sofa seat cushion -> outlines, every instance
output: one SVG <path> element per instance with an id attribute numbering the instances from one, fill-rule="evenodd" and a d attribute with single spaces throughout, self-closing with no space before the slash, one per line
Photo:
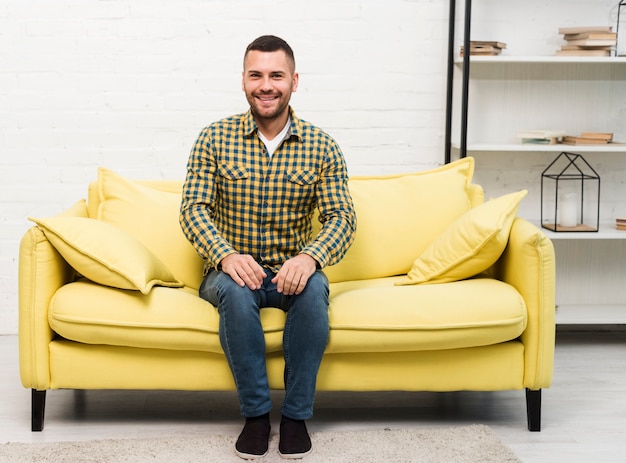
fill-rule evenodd
<path id="1" fill-rule="evenodd" d="M 64 285 L 55 294 L 51 301 L 49 309 L 49 323 L 52 329 L 62 337 L 81 343 L 159 349 L 204 351 L 223 354 L 218 334 L 219 317 L 216 309 L 210 304 L 197 296 L 197 290 L 189 288 L 177 288 L 155 287 L 146 295 L 136 291 L 128 291 L 102 286 L 85 280 Z M 266 336 L 267 352 L 280 351 L 282 347 L 282 334 L 285 318 L 283 310 L 269 308 L 262 310 L 261 317 Z"/>
<path id="2" fill-rule="evenodd" d="M 397 278 L 381 279 L 331 284 L 331 301 L 329 311 L 331 332 L 327 353 L 392 352 L 449 349 L 489 345 L 516 339 L 526 326 L 526 308 L 521 296 L 511 285 L 491 279 L 475 279 L 438 285 L 394 286 Z M 156 287 L 148 294 L 105 287 L 86 281 L 79 281 L 61 287 L 52 299 L 49 311 L 49 322 L 52 329 L 62 337 L 81 343 L 176 350 L 189 350 L 222 353 L 218 335 L 219 317 L 215 307 L 198 297 L 196 289 Z M 279 309 L 262 309 L 262 321 L 266 337 L 267 352 L 281 351 L 285 314 Z"/>
<path id="3" fill-rule="evenodd" d="M 522 297 L 513 286 L 500 281 L 487 278 L 479 278 L 437 285 L 394 286 L 400 277 L 353 282 L 331 284 L 330 320 L 331 330 L 327 353 L 379 352 L 393 352 L 450 349 L 491 345 L 516 339 L 524 331 L 527 321 L 526 305 Z"/>

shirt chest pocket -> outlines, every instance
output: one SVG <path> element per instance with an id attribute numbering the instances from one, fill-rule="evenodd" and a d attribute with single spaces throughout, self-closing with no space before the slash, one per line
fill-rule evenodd
<path id="1" fill-rule="evenodd" d="M 313 171 L 295 170 L 286 172 L 286 176 L 289 182 L 305 187 L 308 186 L 312 186 L 316 184 L 318 179 L 317 173 Z"/>
<path id="2" fill-rule="evenodd" d="M 233 164 L 223 164 L 218 167 L 218 175 L 224 179 L 234 181 L 247 179 L 249 176 L 248 170 L 244 167 L 239 165 Z"/>
<path id="3" fill-rule="evenodd" d="M 222 164 L 217 168 L 217 172 L 219 176 L 228 180 L 244 180 L 249 177 L 248 169 L 242 166 L 238 166 L 237 164 Z"/>
<path id="4" fill-rule="evenodd" d="M 285 201 L 292 210 L 300 212 L 307 211 L 315 204 L 315 193 L 319 177 L 315 171 L 294 170 L 285 172 L 285 176 L 287 180 L 285 194 L 286 194 Z"/>
<path id="5" fill-rule="evenodd" d="M 241 165 L 233 164 L 222 164 L 218 166 L 217 172 L 219 179 L 219 188 L 221 197 L 225 200 L 228 206 L 223 206 L 230 208 L 232 213 L 237 214 L 243 209 L 246 209 L 252 206 L 252 201 L 253 195 L 252 191 L 253 187 L 251 176 L 247 168 Z"/>

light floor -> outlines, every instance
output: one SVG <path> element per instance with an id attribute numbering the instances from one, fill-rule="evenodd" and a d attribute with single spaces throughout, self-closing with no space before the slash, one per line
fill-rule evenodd
<path id="1" fill-rule="evenodd" d="M 597 332 L 558 331 L 553 387 L 543 391 L 543 411 L 542 432 L 536 433 L 527 432 L 524 391 L 484 393 L 469 392 L 449 393 L 319 393 L 316 402 L 316 416 L 308 422 L 310 432 L 387 428 L 428 427 L 474 424 L 486 424 L 526 463 L 555 462 L 626 462 L 626 331 Z M 0 336 L 0 442 L 32 442 L 144 437 L 199 436 L 214 433 L 233 435 L 233 443 L 242 425 L 235 394 L 231 393 L 145 391 L 87 391 L 82 398 L 71 391 L 48 391 L 44 432 L 30 433 L 30 390 L 24 389 L 19 382 L 17 336 Z M 279 404 L 282 394 L 275 392 L 275 405 Z"/>

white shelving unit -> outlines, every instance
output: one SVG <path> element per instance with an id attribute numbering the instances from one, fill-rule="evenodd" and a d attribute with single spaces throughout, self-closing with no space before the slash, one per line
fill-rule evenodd
<path id="1" fill-rule="evenodd" d="M 546 56 L 530 57 L 492 56 L 488 57 L 470 56 L 469 67 L 466 152 L 487 151 L 522 152 L 556 152 L 560 151 L 626 153 L 626 130 L 623 123 L 626 110 L 626 57 L 568 57 Z M 608 127 L 613 128 L 616 143 L 598 146 L 582 145 L 534 145 L 522 144 L 516 137 L 517 131 L 532 129 L 565 129 L 573 136 L 585 131 L 606 131 Z M 460 126 L 452 127 L 451 144 L 457 151 L 462 150 L 462 121 Z M 465 74 L 463 59 L 456 58 L 454 62 L 458 94 L 462 89 L 461 80 Z M 462 114 L 462 99 L 458 98 L 453 101 L 452 110 L 454 114 Z"/>
<path id="2" fill-rule="evenodd" d="M 582 154 L 587 153 L 618 153 L 622 154 L 626 152 L 626 144 L 622 143 L 612 143 L 606 146 L 582 145 L 577 146 L 562 144 L 547 145 L 531 144 L 516 144 L 512 143 L 508 144 L 503 143 L 499 144 L 479 143 L 474 143 L 467 146 L 467 152 L 540 152 L 549 153 L 547 152 L 559 153 L 565 151 L 575 151 Z M 453 149 L 458 151 L 461 146 L 453 141 L 452 145 Z"/>
<path id="3" fill-rule="evenodd" d="M 606 223 L 600 223 L 598 232 L 556 232 L 543 228 L 541 229 L 546 235 L 549 238 L 553 241 L 558 240 L 626 240 L 626 231 L 617 229 L 614 224 Z M 535 225 L 541 228 L 541 224 L 535 221 Z M 626 262 L 625 265 L 625 273 L 624 275 L 626 280 Z"/>
<path id="4" fill-rule="evenodd" d="M 449 129 L 451 157 L 470 155 L 477 159 L 477 175 L 483 175 L 479 182 L 488 190 L 498 191 L 497 175 L 490 176 L 491 171 L 500 173 L 508 168 L 520 170 L 518 185 L 508 178 L 502 189 L 527 188 L 535 201 L 539 195 L 541 171 L 562 151 L 583 154 L 588 162 L 610 164 L 608 178 L 602 178 L 602 186 L 611 181 L 626 185 L 625 179 L 614 175 L 614 163 L 626 164 L 626 57 L 501 56 L 469 56 L 469 73 L 462 57 L 453 59 L 455 93 L 458 97 L 449 99 L 449 110 L 453 116 Z M 616 230 L 612 217 L 600 215 L 601 224 L 598 232 L 555 232 L 541 228 L 555 245 L 557 265 L 557 324 L 602 325 L 626 324 L 626 231 Z M 527 129 L 563 129 L 574 135 L 584 131 L 613 132 L 618 143 L 603 145 L 544 145 L 522 144 L 516 137 L 517 131 Z M 617 203 L 626 201 L 626 195 L 604 198 L 601 192 L 601 210 L 614 210 Z M 540 226 L 539 220 L 529 215 L 531 220 Z M 462 95 L 464 87 L 468 98 L 465 102 Z M 500 169 L 493 167 L 494 162 L 501 164 Z M 537 200 L 536 209 L 538 217 L 539 204 Z M 488 184 L 492 177 L 494 185 Z"/>
<path id="5" fill-rule="evenodd" d="M 626 280 L 626 231 L 616 229 L 613 223 L 600 223 L 598 232 L 555 232 L 542 228 L 543 232 L 553 241 L 557 254 L 557 324 L 578 325 L 619 325 L 626 324 L 626 296 L 623 291 Z M 594 288 L 601 293 L 596 298 L 587 296 Z M 580 297 L 583 303 L 576 301 Z M 535 224 L 540 227 L 538 220 Z"/>

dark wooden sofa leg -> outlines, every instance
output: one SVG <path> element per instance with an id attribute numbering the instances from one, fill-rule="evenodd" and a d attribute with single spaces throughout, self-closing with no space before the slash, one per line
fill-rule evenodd
<path id="1" fill-rule="evenodd" d="M 541 430 L 541 389 L 535 390 L 526 389 L 526 397 L 527 413 L 528 427 L 529 431 L 538 432 Z"/>
<path id="2" fill-rule="evenodd" d="M 46 390 L 40 391 L 32 389 L 31 400 L 31 431 L 36 432 L 42 431 L 44 426 Z"/>

